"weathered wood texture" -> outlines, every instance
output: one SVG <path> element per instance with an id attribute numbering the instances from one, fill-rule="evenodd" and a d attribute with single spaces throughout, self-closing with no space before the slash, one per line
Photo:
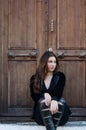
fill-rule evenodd
<path id="1" fill-rule="evenodd" d="M 7 45 L 8 31 L 7 32 L 8 28 L 8 21 L 7 16 L 8 12 L 7 8 L 8 4 L 6 0 L 5 1 L 1 0 L 0 1 L 0 107 L 1 111 L 6 111 L 6 109 L 8 106 L 6 101 L 7 99 L 7 94 L 8 96 L 7 91 L 7 86 L 8 88 L 7 81 L 8 80 L 7 71 L 8 67 L 7 66 L 8 62 L 7 64 Z"/>
<path id="2" fill-rule="evenodd" d="M 33 102 L 30 96 L 29 82 L 30 80 L 31 75 L 34 74 L 36 69 L 39 58 L 44 51 L 45 49 L 45 1 L 33 0 L 0 0 L 0 73 L 0 102 L 3 112 L 1 111 L 2 116 L 7 114 L 11 115 L 12 112 L 15 113 L 15 116 L 18 114 L 18 110 L 20 110 L 20 113 L 25 113 L 30 114 L 28 113 L 27 112 L 27 108 L 31 108 L 33 104 Z M 11 109 L 11 111 L 8 110 Z M 15 112 L 14 111 L 15 108 Z"/>
<path id="3" fill-rule="evenodd" d="M 57 55 L 59 59 L 60 68 L 59 69 L 65 73 L 66 77 L 66 84 L 64 92 L 64 96 L 71 107 L 72 108 L 77 109 L 78 113 L 82 108 L 82 117 L 84 112 L 83 109 L 86 108 L 86 0 L 29 0 L 0 0 L 0 103 L 1 107 L 0 109 L 2 116 L 25 116 L 30 116 L 33 104 L 33 102 L 30 96 L 29 84 L 29 80 L 31 76 L 35 71 L 40 57 L 44 51 L 50 47 L 52 47 L 54 51 Z M 76 109 L 75 111 L 72 109 L 73 113 L 74 113 L 76 117 Z"/>
<path id="4" fill-rule="evenodd" d="M 12 1 L 10 0 L 9 5 L 9 12 L 11 12 L 9 16 L 9 42 L 8 46 L 9 52 L 9 70 L 8 79 L 9 83 L 8 88 L 8 106 L 11 107 L 20 107 L 18 108 L 25 107 L 32 107 L 33 103 L 31 97 L 30 98 L 29 82 L 31 75 L 34 74 L 40 54 L 41 53 L 43 52 L 45 46 L 44 43 L 45 40 L 44 35 L 45 28 L 43 27 L 45 26 L 44 22 L 44 14 L 45 16 L 44 9 L 44 2 L 42 1 L 30 0 L 26 1 L 20 0 Z"/>
<path id="5" fill-rule="evenodd" d="M 34 48 L 36 49 L 36 0 L 27 0 L 29 1 L 21 0 L 13 0 L 15 1 L 9 0 L 9 42 L 8 47 L 11 48 L 23 48 L 27 49 Z"/>
<path id="6" fill-rule="evenodd" d="M 66 99 L 69 105 L 70 106 L 78 109 L 79 108 L 86 108 L 86 0 L 58 0 L 52 1 L 54 0 L 49 0 L 48 3 L 48 11 L 49 9 L 48 15 L 49 19 L 48 28 L 49 35 L 48 36 L 49 42 L 48 47 L 52 47 L 58 56 L 59 60 L 59 69 L 65 73 L 66 75 L 66 83 L 64 91 L 64 96 Z"/>
<path id="7" fill-rule="evenodd" d="M 86 1 L 84 0 L 65 0 L 67 1 L 62 0 L 58 0 L 57 7 L 58 9 L 57 18 L 59 18 L 59 23 L 57 27 L 57 30 L 59 27 L 59 37 L 58 35 L 59 41 L 58 39 L 59 43 L 58 46 L 59 48 L 70 49 L 86 49 L 86 27 L 85 23 L 86 17 L 85 18 L 86 14 Z"/>

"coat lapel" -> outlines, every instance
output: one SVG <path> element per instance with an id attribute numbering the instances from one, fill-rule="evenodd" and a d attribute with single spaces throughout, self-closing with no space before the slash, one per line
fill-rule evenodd
<path id="1" fill-rule="evenodd" d="M 50 86 L 48 90 L 51 91 L 53 90 L 58 83 L 59 79 L 59 75 L 55 74 L 51 82 Z"/>

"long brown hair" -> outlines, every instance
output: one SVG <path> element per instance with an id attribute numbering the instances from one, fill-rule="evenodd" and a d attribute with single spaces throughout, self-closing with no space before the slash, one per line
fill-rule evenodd
<path id="1" fill-rule="evenodd" d="M 35 75 L 34 86 L 36 90 L 41 90 L 42 85 L 43 81 L 44 80 L 46 75 L 47 75 L 48 71 L 47 64 L 49 57 L 53 57 L 54 56 L 56 60 L 56 67 L 53 73 L 56 73 L 58 69 L 58 59 L 56 55 L 52 52 L 50 51 L 46 51 L 41 57 L 39 63 L 38 67 L 37 67 Z"/>

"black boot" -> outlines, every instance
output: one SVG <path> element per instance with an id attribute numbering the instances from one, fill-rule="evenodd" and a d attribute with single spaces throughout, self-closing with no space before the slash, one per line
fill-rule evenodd
<path id="1" fill-rule="evenodd" d="M 53 115 L 53 120 L 55 128 L 56 129 L 59 124 L 59 123 L 64 112 L 64 103 L 62 99 L 58 102 L 58 108 L 59 108 L 57 113 Z M 61 102 L 61 100 L 62 100 L 62 101 Z"/>
<path id="2" fill-rule="evenodd" d="M 45 105 L 45 102 L 41 102 L 40 105 L 41 115 L 43 119 L 44 125 L 46 126 L 46 130 L 55 130 L 54 123 L 53 122 L 52 115 L 50 111 L 50 108 L 49 107 Z"/>

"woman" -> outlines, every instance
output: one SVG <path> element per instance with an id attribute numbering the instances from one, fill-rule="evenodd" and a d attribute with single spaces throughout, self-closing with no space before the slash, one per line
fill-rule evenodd
<path id="1" fill-rule="evenodd" d="M 37 69 L 35 75 L 32 76 L 30 82 L 30 88 L 31 96 L 35 104 L 34 105 L 33 112 L 33 116 L 36 122 L 40 125 L 44 125 L 46 126 L 46 130 L 56 130 L 57 126 L 62 125 L 64 125 L 68 120 L 69 116 L 71 113 L 67 104 L 63 97 L 62 99 L 62 94 L 64 89 L 65 83 L 65 76 L 62 72 L 58 71 L 58 60 L 55 54 L 51 51 L 46 51 L 42 56 L 40 59 L 40 61 Z"/>

